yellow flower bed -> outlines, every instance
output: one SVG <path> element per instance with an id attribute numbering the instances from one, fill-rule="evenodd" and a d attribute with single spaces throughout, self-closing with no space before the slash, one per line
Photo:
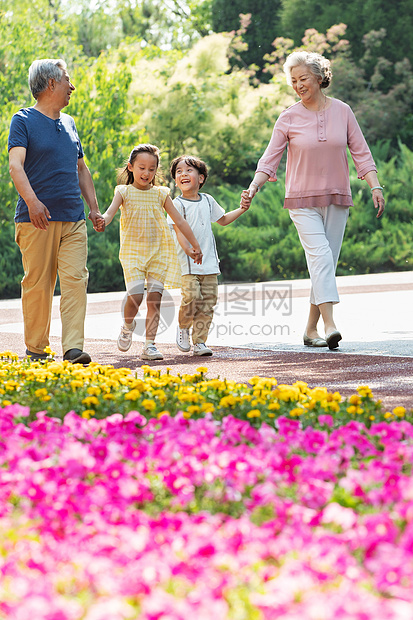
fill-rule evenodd
<path id="1" fill-rule="evenodd" d="M 142 378 L 128 368 L 121 368 L 93 363 L 86 367 L 65 361 L 55 362 L 52 351 L 45 362 L 21 360 L 11 351 L 0 353 L 0 406 L 5 407 L 16 403 L 30 408 L 29 422 L 41 410 L 51 416 L 63 418 L 70 410 L 85 418 L 103 418 L 116 413 L 125 415 L 132 410 L 137 410 L 147 418 L 174 415 L 181 410 L 185 418 L 195 418 L 208 415 L 218 419 L 231 414 L 256 426 L 266 423 L 274 426 L 278 417 L 287 416 L 300 421 L 304 426 L 340 426 L 353 419 L 364 422 L 368 426 L 375 422 L 407 419 L 412 420 L 412 411 L 408 412 L 402 407 L 396 407 L 391 411 L 385 411 L 379 400 L 375 401 L 369 386 L 360 386 L 356 393 L 345 399 L 337 392 L 330 392 L 323 386 L 311 388 L 304 381 L 297 381 L 292 385 L 278 384 L 276 378 L 253 377 L 246 383 L 207 377 L 208 369 L 200 366 L 194 374 L 172 374 L 169 368 L 165 374 L 148 366 L 141 366 Z"/>

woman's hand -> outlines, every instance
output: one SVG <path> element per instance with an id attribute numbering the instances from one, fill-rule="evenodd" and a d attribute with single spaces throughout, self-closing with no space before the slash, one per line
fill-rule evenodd
<path id="1" fill-rule="evenodd" d="M 252 181 L 248 189 L 249 195 L 252 199 L 254 197 L 256 193 L 260 190 L 260 187 L 258 183 L 254 181 Z"/>
<path id="2" fill-rule="evenodd" d="M 376 218 L 379 218 L 383 214 L 385 206 L 385 201 L 383 195 L 383 189 L 379 183 L 376 171 L 370 171 L 360 178 L 361 180 L 365 180 L 368 184 L 371 190 L 374 207 L 378 210 Z"/>
<path id="3" fill-rule="evenodd" d="M 384 212 L 385 206 L 385 202 L 383 194 L 381 189 L 380 188 L 376 188 L 372 190 L 372 197 L 374 205 L 375 208 L 378 209 L 377 216 L 375 217 L 379 218 Z"/>
<path id="4" fill-rule="evenodd" d="M 241 195 L 241 199 L 240 204 L 241 208 L 247 209 L 250 205 L 252 200 L 255 195 L 264 185 L 268 180 L 270 178 L 269 174 L 262 172 L 256 172 L 253 179 L 250 184 L 247 190 L 244 190 Z"/>

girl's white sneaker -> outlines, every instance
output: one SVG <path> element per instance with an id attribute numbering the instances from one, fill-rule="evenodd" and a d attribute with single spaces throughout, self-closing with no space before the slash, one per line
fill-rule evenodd
<path id="1" fill-rule="evenodd" d="M 160 353 L 157 349 L 155 345 L 148 345 L 148 346 L 144 348 L 142 353 L 141 355 L 141 359 L 146 360 L 162 360 L 164 359 L 162 353 Z"/>
<path id="2" fill-rule="evenodd" d="M 127 328 L 125 324 L 122 325 L 121 330 L 119 336 L 117 340 L 117 345 L 119 350 L 124 352 L 128 351 L 131 346 L 132 342 L 132 338 L 133 332 L 136 326 L 136 323 L 134 319 L 131 328 Z"/>

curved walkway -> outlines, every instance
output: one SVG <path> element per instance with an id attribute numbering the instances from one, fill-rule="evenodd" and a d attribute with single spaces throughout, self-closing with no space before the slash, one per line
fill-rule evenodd
<path id="1" fill-rule="evenodd" d="M 208 343 L 214 349 L 214 356 L 204 358 L 182 353 L 175 346 L 176 314 L 180 296 L 177 290 L 165 292 L 157 344 L 164 354 L 164 361 L 149 363 L 163 372 L 169 367 L 172 374 L 192 373 L 200 366 L 208 367 L 208 377 L 220 377 L 246 382 L 254 375 L 275 377 L 279 383 L 290 384 L 298 380 L 306 381 L 310 386 L 323 385 L 332 391 L 338 390 L 343 396 L 348 396 L 360 385 L 369 385 L 376 399 L 381 398 L 387 409 L 401 404 L 409 409 L 413 408 L 413 272 L 338 277 L 341 303 L 336 306 L 335 318 L 344 338 L 338 350 L 312 349 L 302 345 L 302 333 L 308 309 L 309 280 L 302 280 L 248 284 L 221 285 L 218 304 Z M 117 350 L 116 341 L 121 321 L 121 309 L 124 293 L 89 294 L 85 346 L 94 361 L 119 367 L 124 366 L 141 372 L 142 362 L 139 358 L 144 329 L 145 307 L 138 318 L 138 324 L 131 350 L 124 354 Z M 2 300 L 0 304 L 0 351 L 11 350 L 22 357 L 25 351 L 20 300 Z M 59 297 L 54 300 L 51 334 L 51 346 L 61 357 L 60 342 Z"/>

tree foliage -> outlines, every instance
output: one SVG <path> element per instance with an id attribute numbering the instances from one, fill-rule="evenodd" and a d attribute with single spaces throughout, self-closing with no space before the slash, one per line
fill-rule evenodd
<path id="1" fill-rule="evenodd" d="M 152 141 L 160 147 L 163 153 L 163 163 L 166 170 L 172 158 L 184 152 L 191 152 L 208 161 L 211 175 L 219 180 L 231 183 L 247 183 L 251 170 L 255 164 L 271 131 L 275 113 L 281 111 L 292 98 L 284 97 L 275 81 L 272 85 L 261 84 L 256 89 L 250 85 L 248 72 L 229 70 L 229 58 L 232 39 L 229 35 L 215 34 L 199 40 L 187 53 L 176 56 L 169 54 L 150 61 L 144 59 L 135 65 L 140 78 L 132 81 L 132 91 L 136 93 L 136 106 L 143 112 L 137 127 L 146 132 Z"/>
<path id="2" fill-rule="evenodd" d="M 411 43 L 411 32 L 413 28 L 413 0 L 395 0 L 391 2 L 383 2 L 383 0 L 366 0 L 362 3 L 357 0 L 332 0 L 327 3 L 321 3 L 317 0 L 281 0 L 280 27 L 285 36 L 293 39 L 296 45 L 299 45 L 305 31 L 312 28 L 325 33 L 333 24 L 344 23 L 348 26 L 347 36 L 351 45 L 351 55 L 354 61 L 360 61 L 365 55 L 365 43 L 364 38 L 367 33 L 385 31 L 385 35 L 380 45 L 370 50 L 370 56 L 371 64 L 366 66 L 366 77 L 370 78 L 373 74 L 378 57 L 382 57 L 394 64 L 407 57 L 413 65 L 413 49 Z M 394 84 L 395 80 L 390 70 L 388 84 Z"/>
<path id="3" fill-rule="evenodd" d="M 241 49 L 235 60 L 241 61 L 241 65 L 245 67 L 252 65 L 262 68 L 264 55 L 272 51 L 272 43 L 276 36 L 281 34 L 278 14 L 281 7 L 281 1 L 255 0 L 252 4 L 251 0 L 234 0 L 230 2 L 226 0 L 213 0 L 211 13 L 212 27 L 215 32 L 238 32 L 240 27 L 240 15 L 249 16 L 248 20 L 244 21 L 245 29 L 243 40 L 245 47 Z"/>
<path id="4" fill-rule="evenodd" d="M 116 48 L 125 40 L 139 40 L 142 47 L 157 46 L 164 49 L 172 47 L 176 48 L 189 47 L 195 40 L 210 33 L 210 0 L 97 0 L 92 4 L 87 0 L 76 0 L 76 2 L 65 3 L 65 15 L 86 55 L 97 56 L 100 52 Z"/>

